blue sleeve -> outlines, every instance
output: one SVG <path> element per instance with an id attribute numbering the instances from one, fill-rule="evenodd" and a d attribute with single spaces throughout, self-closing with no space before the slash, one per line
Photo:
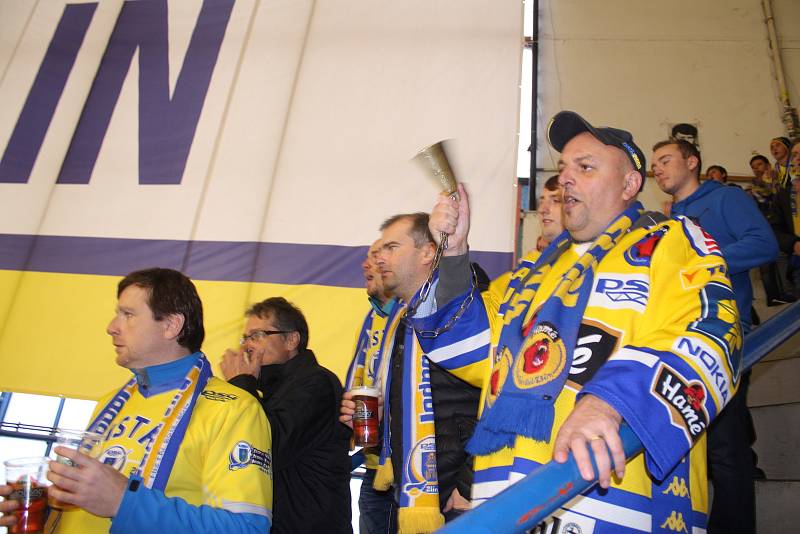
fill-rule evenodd
<path id="1" fill-rule="evenodd" d="M 115 534 L 151 532 L 238 533 L 268 533 L 272 525 L 269 517 L 257 513 L 235 512 L 206 505 L 196 506 L 191 505 L 181 498 L 165 496 L 163 492 L 147 488 L 141 483 L 134 492 L 129 488 L 136 483 L 137 479 L 132 478 L 125 492 L 117 514 L 112 520 L 110 532 Z"/>
<path id="2" fill-rule="evenodd" d="M 723 256 L 727 262 L 730 274 L 737 274 L 774 261 L 778 255 L 778 245 L 773 231 L 769 224 L 758 208 L 755 202 L 743 190 L 732 187 L 725 187 L 720 210 L 731 233 L 735 239 L 730 243 L 724 246 L 720 245 Z"/>

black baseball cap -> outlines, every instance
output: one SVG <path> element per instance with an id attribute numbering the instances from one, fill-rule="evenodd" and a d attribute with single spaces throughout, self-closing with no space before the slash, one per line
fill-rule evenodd
<path id="1" fill-rule="evenodd" d="M 646 176 L 646 159 L 640 148 L 636 145 L 630 132 L 624 130 L 608 127 L 595 127 L 575 112 L 571 111 L 561 111 L 552 118 L 548 126 L 547 135 L 548 140 L 552 147 L 560 153 L 568 142 L 577 135 L 584 132 L 590 133 L 604 144 L 616 147 L 623 151 L 633 165 L 634 169 L 640 173 L 642 177 L 640 192 L 643 187 Z"/>

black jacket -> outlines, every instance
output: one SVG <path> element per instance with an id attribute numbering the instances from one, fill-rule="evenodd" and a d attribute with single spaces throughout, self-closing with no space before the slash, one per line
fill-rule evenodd
<path id="1" fill-rule="evenodd" d="M 335 533 L 351 533 L 350 472 L 349 448 L 351 431 L 338 421 L 342 390 L 339 380 L 332 372 L 319 365 L 313 353 L 305 348 L 285 364 L 262 366 L 259 379 L 248 375 L 235 376 L 230 382 L 258 397 L 271 424 L 274 491 L 272 534 L 292 534 L 318 532 Z"/>
<path id="2" fill-rule="evenodd" d="M 460 495 L 467 499 L 471 497 L 471 486 L 474 478 L 473 458 L 465 452 L 465 445 L 472 435 L 477 421 L 480 393 L 479 389 L 468 384 L 431 362 L 430 366 L 431 392 L 433 398 L 437 472 L 440 507 L 443 508 L 454 489 L 458 489 Z M 392 352 L 390 391 L 392 464 L 394 469 L 395 479 L 399 484 L 402 466 L 402 409 L 401 390 L 405 325 L 401 323 L 395 334 L 395 345 Z"/>
<path id="3" fill-rule="evenodd" d="M 793 218 L 791 210 L 791 194 L 790 189 L 784 188 L 780 188 L 773 196 L 765 214 L 773 229 L 780 249 L 788 255 L 793 255 L 794 243 L 800 239 L 800 237 L 795 234 Z"/>

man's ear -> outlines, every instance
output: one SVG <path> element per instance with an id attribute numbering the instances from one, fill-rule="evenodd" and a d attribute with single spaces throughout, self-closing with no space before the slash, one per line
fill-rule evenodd
<path id="1" fill-rule="evenodd" d="M 636 197 L 640 191 L 643 178 L 639 171 L 630 170 L 625 176 L 625 182 L 623 190 L 623 199 L 627 201 Z"/>
<path id="2" fill-rule="evenodd" d="M 168 339 L 177 339 L 185 323 L 185 318 L 183 314 L 175 313 L 166 316 L 163 320 L 165 327 L 165 337 Z"/>
<path id="3" fill-rule="evenodd" d="M 423 264 L 428 265 L 432 263 L 435 256 L 436 250 L 436 245 L 433 243 L 426 243 L 423 248 L 422 252 L 422 256 Z"/>
<path id="4" fill-rule="evenodd" d="M 300 334 L 296 330 L 291 332 L 287 333 L 285 338 L 286 342 L 287 349 L 291 352 L 297 351 L 299 346 L 300 340 Z"/>
<path id="5" fill-rule="evenodd" d="M 689 155 L 687 159 L 687 165 L 690 170 L 694 171 L 698 167 L 699 161 L 697 157 L 692 155 Z"/>

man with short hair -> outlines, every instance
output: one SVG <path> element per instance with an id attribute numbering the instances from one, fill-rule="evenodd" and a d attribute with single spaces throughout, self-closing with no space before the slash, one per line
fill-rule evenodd
<path id="1" fill-rule="evenodd" d="M 769 224 L 751 198 L 744 192 L 711 180 L 699 183 L 700 154 L 696 147 L 684 141 L 665 140 L 653 146 L 653 172 L 659 187 L 673 198 L 672 215 L 685 215 L 701 226 L 718 244 L 725 259 L 744 334 L 751 330 L 751 310 L 753 295 L 749 274 L 749 270 L 774 261 L 778 253 L 778 246 Z M 755 493 L 753 480 L 754 466 L 751 444 L 754 440 L 752 419 L 746 403 L 749 373 L 745 373 L 740 383 L 739 390 L 710 428 L 708 435 L 708 450 L 709 466 L 714 485 L 713 502 L 709 519 L 709 531 L 722 533 L 751 532 L 755 531 Z"/>
<path id="2" fill-rule="evenodd" d="M 484 379 L 485 404 L 468 450 L 476 455 L 473 502 L 481 504 L 550 459 L 563 463 L 571 450 L 584 480 L 599 479 L 599 485 L 564 505 L 540 530 L 555 529 L 554 522 L 597 534 L 642 531 L 688 531 L 703 526 L 706 500 L 704 430 L 735 391 L 741 360 L 741 329 L 723 259 L 716 244 L 688 219 L 669 220 L 646 213 L 636 199 L 646 174 L 645 158 L 628 131 L 594 126 L 575 113 L 564 111 L 553 117 L 546 135 L 554 149 L 561 152 L 559 181 L 563 188 L 563 220 L 567 232 L 546 249 L 535 266 L 516 269 L 499 311 L 486 310 L 483 301 L 474 298 L 464 312 L 463 305 L 470 297 L 465 261 L 468 253 L 469 203 L 462 186 L 459 201 L 440 196 L 431 215 L 431 232 L 448 234 L 448 248 L 440 266 L 436 313 L 414 319 L 415 330 L 430 330 L 453 323 L 446 336 L 419 339 L 427 353 L 445 351 L 464 342 L 491 339 L 484 347 L 494 368 Z M 618 430 L 624 420 L 644 444 L 645 454 L 626 462 Z M 594 452 L 597 474 L 589 458 L 589 448 Z"/>
<path id="3" fill-rule="evenodd" d="M 88 430 L 104 435 L 98 460 L 68 448 L 56 447 L 54 452 L 72 461 L 72 465 L 51 461 L 48 477 L 54 484 L 48 491 L 52 497 L 80 508 L 51 513 L 48 532 L 80 533 L 91 532 L 267 532 L 271 526 L 272 470 L 269 426 L 257 403 L 244 392 L 211 375 L 211 365 L 200 350 L 204 335 L 202 304 L 193 283 L 181 273 L 170 269 L 153 268 L 131 273 L 118 284 L 116 314 L 106 329 L 115 347 L 117 364 L 131 370 L 134 376 L 119 390 L 99 401 Z"/>
<path id="4" fill-rule="evenodd" d="M 699 176 L 701 166 L 700 151 L 693 145 L 685 141 L 667 140 L 657 143 L 653 148 L 653 158 L 652 171 L 661 190 L 672 196 L 672 214 L 688 216 L 711 235 L 720 247 L 726 261 L 742 324 L 745 334 L 751 330 L 750 310 L 752 305 L 753 293 L 749 275 L 751 269 L 774 261 L 778 253 L 777 243 L 770 226 L 753 201 L 742 191 L 722 186 L 719 182 L 711 180 L 700 183 Z"/>
<path id="5" fill-rule="evenodd" d="M 249 392 L 260 401 L 273 430 L 274 483 L 275 487 L 273 533 L 288 534 L 321 532 L 352 533 L 350 494 L 349 430 L 337 420 L 342 387 L 335 374 L 318 364 L 314 354 L 308 347 L 309 329 L 302 312 L 282 297 L 272 297 L 251 306 L 246 312 L 245 332 L 239 351 L 227 350 L 221 364 L 222 372 L 229 382 Z"/>
<path id="6" fill-rule="evenodd" d="M 384 373 L 379 377 L 384 401 L 380 462 L 373 486 L 383 491 L 394 485 L 398 496 L 398 526 L 400 532 L 431 532 L 468 508 L 472 481 L 471 460 L 463 448 L 475 425 L 480 391 L 474 385 L 483 371 L 482 362 L 471 355 L 455 351 L 445 355 L 427 354 L 422 352 L 411 328 L 406 325 L 406 315 L 413 315 L 420 299 L 420 290 L 428 277 L 435 254 L 435 245 L 428 229 L 428 213 L 394 215 L 381 225 L 381 250 L 377 259 L 385 291 L 394 294 L 399 300 L 387 319 L 387 325 L 374 367 Z M 346 393 L 341 408 L 341 420 L 350 424 L 355 405 Z M 431 305 L 428 300 L 419 306 Z"/>
<path id="7" fill-rule="evenodd" d="M 347 374 L 345 391 L 362 386 L 380 389 L 383 381 L 380 376 L 379 353 L 382 345 L 388 318 L 397 303 L 392 294 L 385 291 L 377 261 L 381 248 L 381 240 L 377 239 L 369 248 L 362 267 L 370 308 L 362 324 L 357 341 L 355 353 Z M 364 534 L 386 534 L 397 530 L 397 508 L 393 494 L 390 490 L 378 490 L 373 487 L 376 471 L 379 465 L 380 447 L 365 448 L 365 474 L 360 485 L 359 508 L 359 533 Z"/>
<path id="8" fill-rule="evenodd" d="M 720 165 L 710 165 L 706 171 L 706 178 L 710 180 L 716 181 L 723 184 L 727 184 L 728 178 L 728 174 L 726 169 Z"/>
<path id="9" fill-rule="evenodd" d="M 776 184 L 777 188 L 787 189 L 790 187 L 792 178 L 791 169 L 791 140 L 783 136 L 774 137 L 770 142 L 770 153 L 775 159 L 774 167 Z"/>

